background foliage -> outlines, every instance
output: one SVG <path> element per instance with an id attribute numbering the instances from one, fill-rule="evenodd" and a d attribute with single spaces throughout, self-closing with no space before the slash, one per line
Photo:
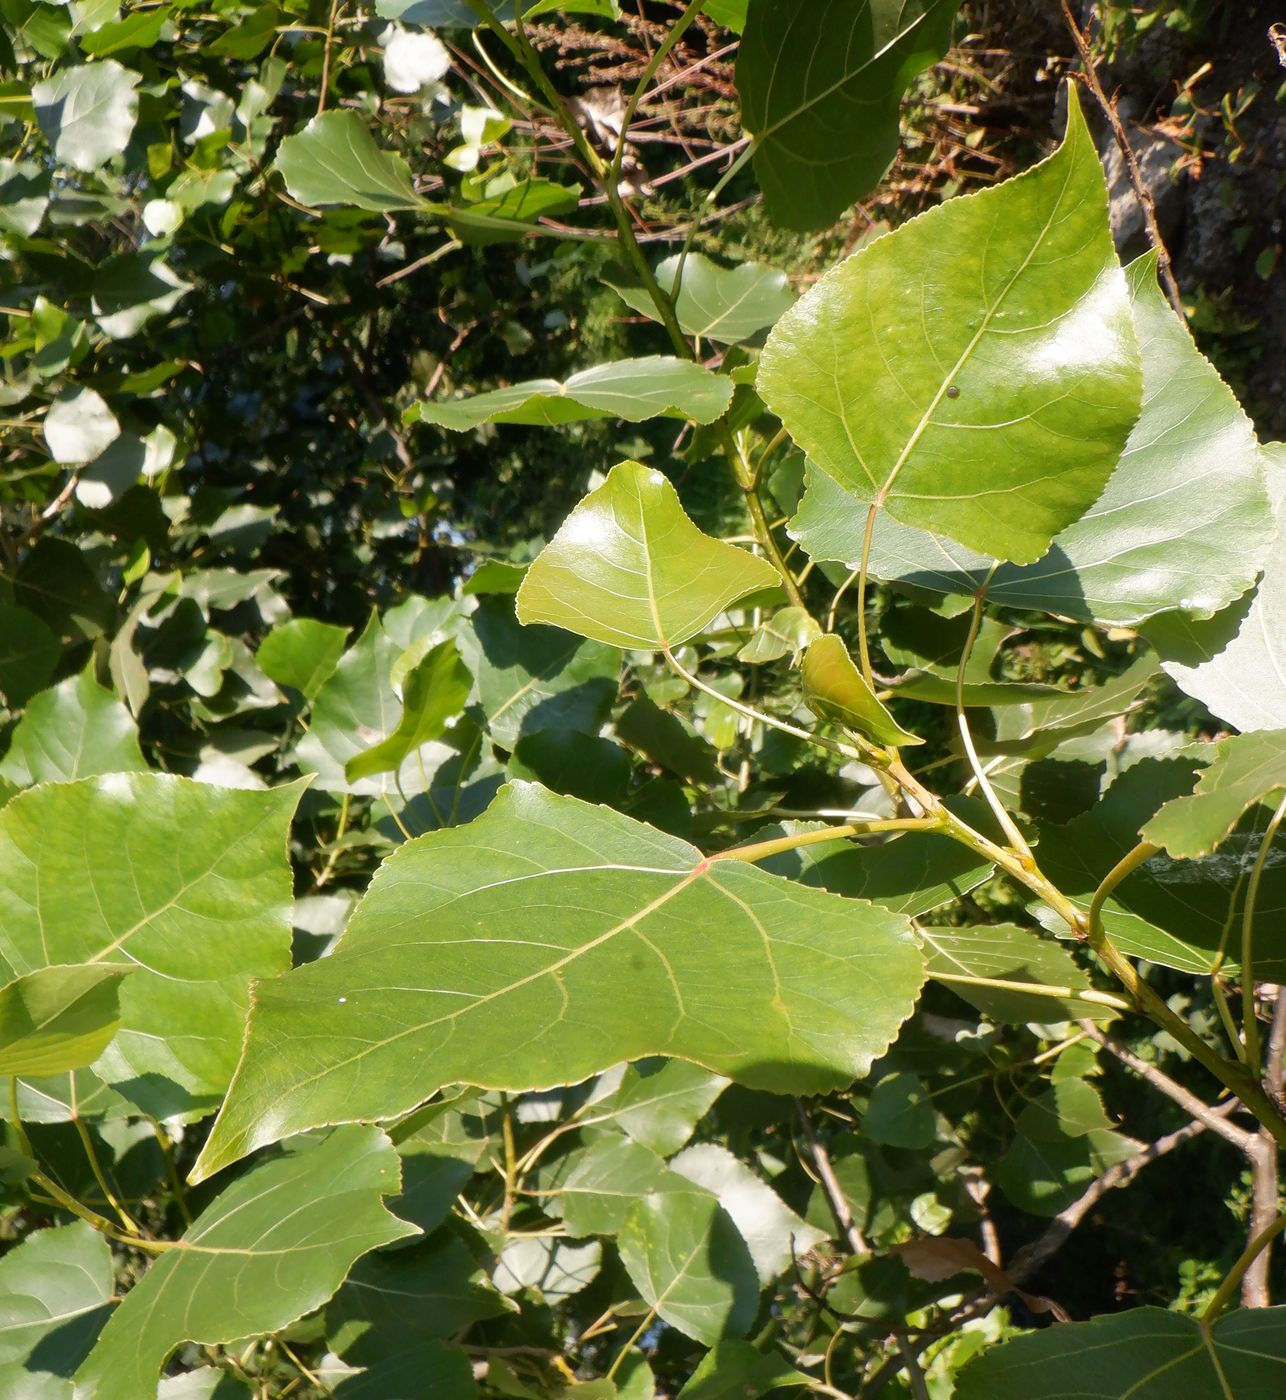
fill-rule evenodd
<path id="1" fill-rule="evenodd" d="M 453 0 L 0 3 L 0 314 L 5 315 L 0 551 L 0 1068 L 6 1077 L 0 1392 L 17 1396 L 603 1396 L 1055 1396 L 1088 1325 L 1104 1343 L 1100 1393 L 1123 1394 L 1164 1363 L 1182 1395 L 1270 1394 L 1285 1350 L 1280 1250 L 1234 1271 L 1248 1237 L 1275 1219 L 1286 969 L 1276 832 L 1283 767 L 1281 463 L 1281 259 L 1282 73 L 1263 5 L 1077 6 L 1093 69 L 1120 104 L 1180 284 L 1182 320 L 1164 300 L 1135 191 L 1091 94 L 1068 110 L 1062 78 L 1085 67 L 1057 6 L 718 1 L 488 6 Z M 1023 264 L 1018 331 L 1067 314 L 1082 284 L 1104 289 L 1091 363 L 1055 356 L 1043 381 L 1002 349 L 972 361 L 980 247 L 1016 261 L 1043 209 L 1067 240 Z M 1058 892 L 1080 909 L 1143 832 L 1149 864 L 1107 892 L 1097 958 L 1058 921 Z M 935 828 L 882 765 L 891 745 L 950 798 Z M 609 923 L 639 940 L 539 982 L 540 957 L 601 940 Z M 898 415 L 918 376 L 940 391 L 941 440 Z M 959 430 L 975 407 L 1019 426 L 1004 451 Z M 1035 893 L 1018 859 L 1029 842 L 1053 885 Z M 871 500 L 886 510 L 856 579 Z M 948 327 L 910 328 L 908 296 Z M 1012 497 L 998 513 L 974 495 L 982 481 Z"/>

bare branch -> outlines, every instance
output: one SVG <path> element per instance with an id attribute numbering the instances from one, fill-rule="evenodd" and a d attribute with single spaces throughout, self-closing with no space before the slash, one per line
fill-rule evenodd
<path id="1" fill-rule="evenodd" d="M 827 1150 L 819 1138 L 807 1108 L 802 1100 L 795 1099 L 796 1109 L 809 1145 L 811 1159 L 831 1211 L 853 1254 L 861 1256 L 870 1253 L 870 1248 L 854 1219 L 848 1201 L 836 1176 Z"/>

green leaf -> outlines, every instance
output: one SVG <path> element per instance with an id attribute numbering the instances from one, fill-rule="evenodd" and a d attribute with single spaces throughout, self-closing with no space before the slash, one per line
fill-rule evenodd
<path id="1" fill-rule="evenodd" d="M 333 204 L 349 205 L 375 212 L 427 209 L 429 204 L 415 193 L 410 171 L 402 157 L 378 148 L 363 118 L 353 110 L 340 110 L 318 114 L 300 132 L 283 139 L 275 164 L 292 196 L 310 207 Z"/>
<path id="2" fill-rule="evenodd" d="M 1004 1023 L 1047 1023 L 1080 1018 L 1109 1019 L 1115 1012 L 1077 999 L 1075 992 L 1091 989 L 1091 980 L 1066 949 L 1028 929 L 1005 924 L 963 929 L 925 927 L 918 930 L 929 974 L 994 1021 Z M 986 984 L 994 981 L 1069 989 L 1067 996 L 1025 992 L 1019 987 L 994 987 Z"/>
<path id="3" fill-rule="evenodd" d="M 348 760 L 344 774 L 350 783 L 377 774 L 397 771 L 408 756 L 442 734 L 451 720 L 461 713 L 473 686 L 473 678 L 460 656 L 455 640 L 449 637 L 432 648 L 403 681 L 403 710 L 396 729 L 386 739 Z"/>
<path id="4" fill-rule="evenodd" d="M 1017 1119 L 1018 1132 L 996 1171 L 996 1180 L 1012 1204 L 1032 1214 L 1051 1218 L 1079 1196 L 1090 1183 L 1110 1167 L 1129 1158 L 1144 1145 L 1113 1131 L 1096 1091 L 1088 1083 L 1076 1079 L 1059 1082 L 1027 1105 Z"/>
<path id="5" fill-rule="evenodd" d="M 188 1095 L 210 1102 L 225 1090 L 240 1043 L 250 977 L 282 971 L 289 963 L 291 882 L 285 854 L 286 832 L 301 789 L 298 785 L 267 792 L 221 790 L 165 774 L 120 773 L 30 789 L 0 809 L 0 973 L 7 981 L 56 964 L 138 964 L 121 989 L 121 1031 L 96 1068 L 126 1094 L 153 1092 L 161 1097 L 162 1117 L 189 1107 Z"/>
<path id="6" fill-rule="evenodd" d="M 399 1189 L 399 1158 L 386 1137 L 374 1127 L 347 1127 L 319 1139 L 292 1144 L 239 1177 L 200 1214 L 176 1247 L 160 1255 L 119 1306 L 87 1360 L 76 1373 L 76 1400 L 134 1400 L 155 1390 L 159 1372 L 168 1355 L 185 1340 L 213 1346 L 277 1330 L 324 1303 L 339 1287 L 354 1262 L 369 1250 L 419 1232 L 384 1209 L 383 1198 Z"/>
<path id="7" fill-rule="evenodd" d="M 512 1295 L 532 1289 L 538 1296 L 538 1302 L 553 1308 L 586 1289 L 600 1273 L 602 1261 L 602 1246 L 599 1240 L 576 1243 L 553 1237 L 530 1237 L 516 1236 L 509 1239 L 500 1252 L 493 1275 L 494 1284 L 503 1294 Z"/>
<path id="8" fill-rule="evenodd" d="M 1194 859 L 1211 853 L 1225 841 L 1249 807 L 1286 787 L 1286 731 L 1232 736 L 1217 743 L 1209 765 L 1204 768 L 1191 795 L 1174 798 L 1146 823 L 1140 833 L 1143 839 L 1161 847 L 1177 859 Z"/>
<path id="9" fill-rule="evenodd" d="M 56 463 L 71 465 L 79 465 L 90 462 L 106 449 L 121 434 L 120 424 L 100 394 L 92 389 L 82 389 L 77 392 L 60 396 L 50 407 L 44 420 L 43 429 L 50 455 Z"/>
<path id="10" fill-rule="evenodd" d="M 409 410 L 406 418 L 436 424 L 453 431 L 465 431 L 491 421 L 514 424 L 551 425 L 605 418 L 637 423 L 658 416 L 686 418 L 701 423 L 711 423 L 726 411 L 733 389 L 732 381 L 690 361 L 657 356 L 641 359 L 608 362 L 574 374 L 564 382 L 551 379 L 532 380 L 464 398 L 424 401 Z"/>
<path id="11" fill-rule="evenodd" d="M 605 1135 L 589 1146 L 573 1153 L 563 1162 L 551 1188 L 554 1194 L 545 1205 L 552 1213 L 561 1214 L 568 1233 L 574 1237 L 617 1234 L 623 1226 L 628 1211 L 637 1199 L 649 1192 L 692 1189 L 683 1179 L 668 1170 L 661 1156 L 624 1136 Z"/>
<path id="12" fill-rule="evenodd" d="M 1219 966 L 1232 971 L 1239 960 L 1239 939 L 1230 939 L 1230 911 L 1238 920 L 1246 881 L 1258 851 L 1269 811 L 1261 806 L 1251 813 L 1215 855 L 1201 860 L 1177 860 L 1162 851 L 1116 886 L 1104 909 L 1104 925 L 1122 952 L 1191 973 L 1206 975 Z M 1040 843 L 1042 868 L 1070 899 L 1085 902 L 1117 861 L 1136 844 L 1139 832 L 1167 800 L 1183 800 L 1191 792 L 1197 759 L 1192 749 L 1175 757 L 1142 760 L 1117 777 L 1095 808 L 1063 826 L 1044 829 Z M 1286 977 L 1286 867 L 1271 861 L 1263 873 L 1254 919 L 1256 974 L 1265 978 Z"/>
<path id="13" fill-rule="evenodd" d="M 791 1367 L 776 1352 L 761 1352 L 749 1343 L 733 1340 L 726 1340 L 717 1343 L 706 1355 L 679 1393 L 679 1400 L 744 1400 L 748 1397 L 765 1395 L 779 1388 L 805 1386 L 811 1384 L 811 1378 Z"/>
<path id="14" fill-rule="evenodd" d="M 618 1238 L 621 1261 L 642 1298 L 667 1324 L 709 1346 L 723 1337 L 743 1334 L 753 1322 L 758 1306 L 759 1282 L 749 1250 L 729 1217 L 714 1198 L 702 1192 L 648 1194 L 632 1204 Z"/>
<path id="15" fill-rule="evenodd" d="M 922 744 L 924 740 L 902 729 L 877 697 L 851 659 L 842 639 L 836 634 L 828 634 L 811 643 L 805 652 L 801 672 L 804 701 L 821 720 L 861 734 L 877 743 L 892 746 Z"/>
<path id="16" fill-rule="evenodd" d="M 90 173 L 127 148 L 138 115 L 140 75 L 109 58 L 98 62 L 61 68 L 50 78 L 36 84 L 31 90 L 37 121 L 59 162 Z"/>
<path id="17" fill-rule="evenodd" d="M 67 781 L 114 772 L 142 772 L 147 766 L 139 748 L 136 724 L 124 705 L 109 691 L 96 684 L 92 663 L 81 673 L 34 697 L 14 732 L 11 746 L 0 766 L 0 774 L 21 785 L 54 781 Z"/>
<path id="18" fill-rule="evenodd" d="M 1127 269 L 1143 372 L 1143 406 L 1115 471 L 1090 511 L 1059 533 L 1047 555 L 1033 565 L 999 567 L 988 586 L 988 601 L 1113 624 L 1131 625 L 1172 608 L 1205 618 L 1251 588 L 1271 540 L 1272 524 L 1261 459 L 1251 424 L 1216 371 L 1200 353 L 1156 284 L 1153 254 Z M 874 528 L 870 575 L 910 590 L 972 594 L 990 571 L 991 559 L 882 515 Z M 858 565 L 868 511 L 823 474 L 814 472 L 791 531 L 815 557 Z"/>
<path id="19" fill-rule="evenodd" d="M 61 655 L 60 640 L 37 615 L 22 607 L 0 604 L 0 692 L 11 709 L 19 709 L 48 682 Z"/>
<path id="20" fill-rule="evenodd" d="M 171 15 L 168 5 L 158 5 L 155 9 L 126 15 L 119 20 L 102 25 L 92 33 L 81 37 L 79 45 L 85 54 L 100 57 L 114 53 L 120 53 L 140 48 L 149 49 L 155 45 Z"/>
<path id="21" fill-rule="evenodd" d="M 0 1260 L 0 1372 L 0 1392 L 13 1397 L 67 1395 L 69 1389 L 61 1378 L 69 1377 L 90 1348 L 111 1307 L 114 1292 L 113 1263 L 107 1241 L 87 1224 L 76 1222 L 66 1226 L 31 1232 Z"/>
<path id="22" fill-rule="evenodd" d="M 1164 658 L 1164 669 L 1185 693 L 1197 698 L 1222 721 L 1243 731 L 1286 728 L 1286 444 L 1272 443 L 1261 449 L 1277 522 L 1277 535 L 1254 596 L 1205 623 L 1172 616 L 1155 620 L 1167 625 L 1164 632 L 1149 630 L 1147 635 Z"/>
<path id="23" fill-rule="evenodd" d="M 316 774 L 317 785 L 325 791 L 374 796 L 399 788 L 410 797 L 420 793 L 430 784 L 426 777 L 437 764 L 425 764 L 423 773 L 415 751 L 407 756 L 393 781 L 384 776 L 348 778 L 347 763 L 388 738 L 398 729 L 404 710 L 394 690 L 393 674 L 405 648 L 387 634 L 374 613 L 357 642 L 349 648 L 317 692 L 312 709 L 309 731 L 296 748 L 297 761 L 302 772 Z"/>
<path id="24" fill-rule="evenodd" d="M 793 1261 L 827 1238 L 824 1232 L 804 1222 L 760 1177 L 731 1152 L 716 1143 L 702 1143 L 687 1148 L 670 1161 L 670 1173 L 709 1192 L 730 1216 L 750 1251 L 759 1279 L 766 1286 L 790 1267 Z"/>
<path id="25" fill-rule="evenodd" d="M 774 323 L 794 303 L 795 297 L 785 273 L 768 265 L 748 262 L 727 269 L 696 252 L 664 258 L 653 271 L 659 288 L 671 297 L 679 324 L 686 334 L 730 345 L 747 339 Z M 609 263 L 602 277 L 632 309 L 656 321 L 659 314 L 650 294 L 635 269 Z M 678 278 L 678 293 L 673 291 Z"/>
<path id="26" fill-rule="evenodd" d="M 113 605 L 80 549 L 69 541 L 46 536 L 41 538 L 19 566 L 14 582 L 14 602 L 36 614 L 51 628 L 63 636 L 79 639 L 93 637 L 106 628 L 113 614 Z"/>
<path id="27" fill-rule="evenodd" d="M 1241 1310 L 1222 1317 L 1207 1329 L 1199 1317 L 1155 1307 L 1142 1307 L 1080 1323 L 1068 1323 L 1013 1338 L 986 1351 L 966 1367 L 956 1381 L 955 1400 L 1069 1400 L 1072 1395 L 1101 1397 L 1105 1400 L 1147 1399 L 1167 1395 L 1189 1400 L 1225 1400 L 1278 1394 L 1286 1384 L 1286 1308 Z"/>
<path id="28" fill-rule="evenodd" d="M 751 0 L 739 53 L 736 73 L 745 129 L 754 135 L 754 164 L 768 211 L 775 222 L 803 231 L 828 225 L 876 185 L 897 152 L 899 99 L 912 80 L 946 53 L 958 0 L 812 0 L 806 5 L 780 0 Z"/>
<path id="29" fill-rule="evenodd" d="M 612 645 L 638 649 L 671 648 L 703 630 L 718 614 L 748 594 L 776 586 L 781 579 L 769 562 L 702 534 L 684 512 L 674 487 L 661 473 L 634 461 L 614 466 L 603 485 L 583 499 L 529 569 L 516 598 L 520 622 L 547 622 Z"/>
<path id="30" fill-rule="evenodd" d="M 521 625 L 515 617 L 513 600 L 508 595 L 485 599 L 470 620 L 477 650 L 466 633 L 461 639 L 477 677 L 479 697 L 491 736 L 502 747 L 512 751 L 522 737 L 548 730 L 572 730 L 595 734 L 602 726 L 617 692 L 621 660 L 619 651 L 557 628 Z"/>
<path id="31" fill-rule="evenodd" d="M 943 204 L 866 247 L 827 274 L 776 324 L 761 358 L 758 391 L 813 464 L 866 504 L 883 506 L 895 520 L 940 534 L 997 558 L 1028 564 L 1043 555 L 1056 535 L 1093 505 L 1115 467 L 1139 412 L 1142 383 L 1126 284 L 1111 243 L 1103 172 L 1071 89 L 1065 142 L 1047 160 L 1005 184 Z"/>
<path id="32" fill-rule="evenodd" d="M 348 1366 L 333 1392 L 338 1400 L 435 1400 L 474 1400 L 478 1393 L 469 1356 L 465 1352 L 432 1339 L 380 1357 L 359 1367 Z"/>
<path id="33" fill-rule="evenodd" d="M 901 1148 L 921 1150 L 930 1146 L 936 1136 L 936 1118 L 933 1104 L 920 1077 L 914 1073 L 900 1072 L 886 1077 L 876 1085 L 861 1124 L 862 1135 L 872 1141 Z"/>
<path id="34" fill-rule="evenodd" d="M 901 919 L 869 906 L 798 887 L 735 861 L 705 859 L 694 848 L 618 814 L 516 782 L 506 786 L 484 815 L 466 827 L 434 832 L 407 844 L 384 863 L 331 956 L 258 987 L 243 1063 L 195 1173 L 200 1179 L 255 1148 L 312 1125 L 406 1112 L 448 1082 L 524 1090 L 578 1081 L 621 1060 L 661 1053 L 689 1059 L 757 1086 L 796 1093 L 849 1082 L 882 1052 L 919 992 L 920 960 Z M 695 934 L 714 925 L 721 930 L 717 944 Z"/>
<path id="35" fill-rule="evenodd" d="M 720 780 L 715 752 L 708 743 L 688 730 L 677 716 L 661 709 L 644 694 L 632 701 L 615 723 L 616 736 L 621 742 L 642 754 L 651 762 L 683 778 L 700 784 L 711 785 Z"/>
<path id="36" fill-rule="evenodd" d="M 278 684 L 296 689 L 307 699 L 314 700 L 322 686 L 333 673 L 343 653 L 349 629 L 306 618 L 292 618 L 272 629 L 256 651 L 256 660 L 261 670 Z"/>
<path id="37" fill-rule="evenodd" d="M 807 646 L 822 636 L 820 625 L 802 608 L 788 607 L 779 610 L 760 625 L 750 639 L 738 653 L 738 659 L 756 664 L 774 661 L 791 654 L 796 660 Z"/>
<path id="38" fill-rule="evenodd" d="M 101 965 L 45 967 L 13 981 L 0 990 L 0 1076 L 52 1076 L 90 1065 L 112 1040 L 120 1024 L 119 994 L 121 980 L 134 969 Z"/>
<path id="39" fill-rule="evenodd" d="M 625 1067 L 619 1083 L 610 1099 L 595 1110 L 610 1116 L 630 1138 L 663 1156 L 670 1156 L 685 1145 L 698 1123 L 727 1086 L 729 1081 L 693 1063 L 677 1060 L 650 1061 Z"/>
<path id="40" fill-rule="evenodd" d="M 510 777 L 539 783 L 557 793 L 604 805 L 619 807 L 627 793 L 631 771 L 630 757 L 626 750 L 608 740 L 570 730 L 550 729 L 536 732 L 520 739 L 515 746 L 507 771 Z"/>

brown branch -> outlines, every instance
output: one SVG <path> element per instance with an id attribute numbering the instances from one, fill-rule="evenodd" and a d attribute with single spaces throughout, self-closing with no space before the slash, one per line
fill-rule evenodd
<path id="1" fill-rule="evenodd" d="M 1093 1022 L 1083 1021 L 1078 1023 L 1091 1039 L 1110 1052 L 1147 1082 L 1178 1105 L 1192 1118 L 1200 1122 L 1249 1156 L 1257 1134 L 1227 1121 L 1226 1114 L 1240 1106 L 1234 1099 L 1216 1110 L 1167 1075 L 1155 1065 L 1144 1060 L 1118 1041 L 1102 1032 Z"/>
<path id="2" fill-rule="evenodd" d="M 861 1256 L 870 1254 L 870 1248 L 855 1220 L 845 1194 L 835 1174 L 827 1149 L 818 1136 L 807 1107 L 801 1099 L 795 1099 L 796 1109 L 808 1142 L 812 1162 L 836 1223 L 854 1255 Z"/>
<path id="3" fill-rule="evenodd" d="M 1142 177 L 1134 149 L 1123 127 L 1114 99 L 1108 99 L 1098 79 L 1094 59 L 1085 35 L 1079 27 L 1066 0 L 1060 0 L 1064 17 L 1084 67 L 1082 78 L 1108 122 L 1126 165 L 1130 180 L 1142 212 L 1150 243 L 1157 253 L 1159 274 L 1173 308 L 1181 318 L 1185 317 L 1181 294 L 1172 269 L 1170 257 L 1159 229 L 1153 196 Z"/>
<path id="4" fill-rule="evenodd" d="M 1279 1157 L 1276 1141 L 1261 1127 L 1248 1154 L 1251 1164 L 1252 1204 L 1249 1231 L 1252 1238 L 1271 1226 L 1280 1211 Z M 1268 1042 L 1263 1088 L 1281 1105 L 1286 1052 L 1286 991 L 1278 985 Z M 1269 1285 L 1271 1242 L 1260 1251 L 1243 1276 L 1241 1283 L 1241 1302 L 1244 1307 L 1259 1308 L 1270 1306 L 1271 1301 Z"/>

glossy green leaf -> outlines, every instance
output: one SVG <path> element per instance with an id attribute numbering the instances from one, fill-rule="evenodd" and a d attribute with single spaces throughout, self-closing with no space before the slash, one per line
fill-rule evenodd
<path id="1" fill-rule="evenodd" d="M 85 671 L 34 697 L 14 732 L 9 751 L 0 763 L 0 774 L 21 785 L 54 781 L 67 781 L 114 772 L 142 772 L 147 767 L 139 747 L 136 724 L 128 711 L 113 694 L 96 683 L 92 662 Z"/>
<path id="2" fill-rule="evenodd" d="M 1107 623 L 1132 625 L 1173 608 L 1204 618 L 1236 599 L 1252 585 L 1271 541 L 1272 525 L 1262 463 L 1251 425 L 1228 388 L 1197 348 L 1156 285 L 1154 256 L 1149 255 L 1128 268 L 1133 320 L 1141 349 L 1144 387 L 1142 409 L 1119 462 L 1101 496 L 1082 518 L 1062 531 L 1044 558 L 1026 567 L 1000 566 L 988 586 L 989 601 Z M 874 530 L 870 566 L 872 576 L 912 589 L 969 595 L 987 576 L 992 561 L 952 542 L 881 516 Z M 822 473 L 815 473 L 791 530 L 815 557 L 858 564 L 868 512 Z"/>
<path id="3" fill-rule="evenodd" d="M 726 410 L 734 389 L 731 380 L 694 363 L 670 357 L 608 362 L 574 374 L 562 382 L 551 379 L 532 380 L 464 398 L 424 401 L 413 408 L 407 416 L 456 431 L 466 431 L 487 422 L 535 425 L 555 425 L 602 418 L 639 422 L 659 416 L 687 418 L 700 423 L 711 423 Z"/>
<path id="4" fill-rule="evenodd" d="M 325 682 L 333 673 L 344 651 L 349 629 L 306 618 L 292 618 L 277 626 L 266 636 L 256 652 L 256 660 L 261 670 L 278 684 L 296 689 L 307 699 L 314 699 Z"/>
<path id="5" fill-rule="evenodd" d="M 1286 728 L 1286 444 L 1272 443 L 1261 449 L 1277 522 L 1277 535 L 1254 595 L 1205 623 L 1172 616 L 1155 620 L 1166 628 L 1147 634 L 1164 658 L 1164 669 L 1185 693 L 1197 698 L 1219 719 L 1245 732 Z"/>
<path id="6" fill-rule="evenodd" d="M 159 1256 L 117 1309 L 90 1355 L 76 1374 L 75 1400 L 135 1400 L 153 1390 L 165 1358 L 184 1341 L 218 1344 L 277 1330 L 324 1303 L 337 1290 L 354 1262 L 369 1250 L 418 1232 L 386 1211 L 382 1199 L 399 1189 L 399 1162 L 391 1143 L 377 1128 L 343 1127 L 324 1137 L 289 1145 L 280 1153 L 261 1162 L 226 1188 L 191 1224 L 177 1248 Z"/>
<path id="7" fill-rule="evenodd" d="M 922 739 L 902 729 L 877 697 L 850 657 L 842 639 L 836 634 L 829 634 L 811 643 L 804 654 L 801 675 L 805 703 L 822 720 L 859 733 L 877 743 L 892 746 L 922 744 Z"/>
<path id="8" fill-rule="evenodd" d="M 882 505 L 893 518 L 1002 559 L 1028 564 L 1043 555 L 1056 535 L 1093 505 L 1116 465 L 1139 412 L 1143 381 L 1126 286 L 1108 228 L 1105 178 L 1072 90 L 1066 140 L 1046 161 L 1000 186 L 948 202 L 870 244 L 827 274 L 775 325 L 761 359 L 758 390 L 811 461 L 864 503 Z"/>
<path id="9" fill-rule="evenodd" d="M 764 1286 L 791 1267 L 792 1263 L 826 1238 L 825 1233 L 808 1224 L 784 1203 L 778 1194 L 735 1155 L 717 1143 L 702 1143 L 686 1148 L 668 1164 L 672 1173 L 713 1195 L 733 1221 L 749 1250 L 759 1277 Z"/>
<path id="10" fill-rule="evenodd" d="M 703 630 L 719 613 L 750 593 L 775 587 L 780 581 L 776 570 L 765 560 L 702 534 L 685 514 L 675 489 L 661 473 L 633 461 L 614 466 L 603 485 L 584 498 L 531 566 L 516 597 L 519 621 L 551 623 L 592 639 L 627 648 L 648 649 L 677 646 Z"/>
<path id="11" fill-rule="evenodd" d="M 415 191 L 409 168 L 401 156 L 383 150 L 377 145 L 361 115 L 351 109 L 319 113 L 298 133 L 284 138 L 275 163 L 291 195 L 306 205 L 350 204 L 376 213 L 429 208 Z"/>
<path id="12" fill-rule="evenodd" d="M 7 981 L 58 964 L 138 964 L 121 989 L 121 1031 L 96 1069 L 124 1092 L 163 1094 L 160 1117 L 188 1108 L 188 1094 L 211 1106 L 227 1085 L 240 1044 L 250 977 L 282 971 L 289 964 L 291 887 L 285 837 L 300 790 L 297 785 L 268 792 L 222 790 L 163 774 L 120 773 L 30 789 L 0 809 L 0 972 Z"/>
<path id="13" fill-rule="evenodd" d="M 958 0 L 812 0 L 807 6 L 751 0 L 736 68 L 745 128 L 754 135 L 754 165 L 773 221 L 799 230 L 827 226 L 874 187 L 897 152 L 899 99 L 912 80 L 947 51 Z"/>
<path id="14" fill-rule="evenodd" d="M 1218 743 L 1192 794 L 1171 799 L 1140 831 L 1143 839 L 1163 848 L 1176 859 L 1194 859 L 1211 853 L 1225 841 L 1249 807 L 1286 787 L 1286 731 L 1234 735 Z"/>
<path id="15" fill-rule="evenodd" d="M 988 1350 L 966 1367 L 956 1382 L 955 1400 L 1075 1400 L 1091 1396 L 1105 1400 L 1164 1400 L 1164 1396 L 1190 1400 L 1246 1400 L 1278 1394 L 1286 1384 L 1286 1308 L 1251 1309 L 1229 1313 L 1206 1329 L 1199 1317 L 1150 1306 L 1095 1318 L 1088 1322 L 1064 1324 L 1016 1337 Z"/>
<path id="16" fill-rule="evenodd" d="M 617 1240 L 622 1263 L 644 1301 L 668 1324 L 709 1346 L 723 1337 L 743 1335 L 754 1319 L 758 1305 L 759 1281 L 750 1252 L 729 1216 L 713 1197 L 699 1191 L 647 1194 L 632 1205 Z"/>
<path id="17" fill-rule="evenodd" d="M 121 980 L 133 969 L 103 965 L 49 966 L 20 977 L 0 989 L 0 1076 L 52 1076 L 90 1065 L 110 1042 L 120 1025 L 119 993 Z"/>
<path id="18" fill-rule="evenodd" d="M 353 757 L 345 764 L 345 776 L 351 783 L 376 774 L 397 771 L 410 754 L 441 735 L 451 720 L 461 713 L 473 686 L 473 677 L 461 658 L 455 640 L 450 637 L 434 646 L 404 679 L 402 686 L 402 713 L 397 726 L 388 738 Z"/>
<path id="19" fill-rule="evenodd" d="M 48 682 L 61 654 L 61 646 L 58 638 L 40 618 L 25 608 L 0 603 L 0 694 L 11 709 L 19 709 Z"/>
<path id="20" fill-rule="evenodd" d="M 1027 929 L 1012 925 L 998 924 L 964 929 L 925 927 L 918 931 L 929 974 L 994 1021 L 1009 1023 L 1048 1023 L 1079 1018 L 1108 1019 L 1115 1013 L 1077 998 L 1074 993 L 1091 989 L 1090 979 L 1064 947 Z M 1048 990 L 1041 993 L 1023 992 L 1021 985 L 997 987 L 988 983 L 1036 984 Z M 1067 989 L 1063 995 L 1053 994 L 1056 989 Z"/>
<path id="21" fill-rule="evenodd" d="M 114 1295 L 113 1261 L 106 1239 L 86 1224 L 76 1222 L 66 1226 L 32 1232 L 0 1260 L 0 1392 L 13 1398 L 69 1395 L 68 1378 L 89 1350 L 110 1309 Z"/>
<path id="22" fill-rule="evenodd" d="M 681 328 L 688 334 L 726 344 L 742 342 L 773 323 L 794 303 L 795 297 L 786 274 L 776 268 L 748 261 L 726 269 L 696 251 L 664 258 L 653 271 L 658 287 L 671 298 Z M 605 269 L 604 279 L 632 309 L 656 321 L 658 317 L 657 307 L 635 270 L 614 264 Z"/>
<path id="23" fill-rule="evenodd" d="M 752 1395 L 761 1396 L 779 1388 L 807 1386 L 811 1378 L 790 1366 L 775 1352 L 764 1352 L 744 1341 L 726 1340 L 717 1343 L 704 1357 L 691 1377 L 679 1392 L 679 1400 L 743 1400 Z"/>
<path id="24" fill-rule="evenodd" d="M 755 664 L 781 659 L 789 655 L 797 659 L 807 646 L 822 636 L 821 627 L 812 616 L 802 608 L 790 607 L 779 610 L 759 626 L 751 638 L 738 653 L 738 659 Z"/>
<path id="25" fill-rule="evenodd" d="M 39 126 L 50 144 L 57 161 L 90 173 L 127 148 L 138 115 L 140 75 L 109 58 L 98 62 L 62 68 L 34 86 L 31 93 Z"/>
<path id="26" fill-rule="evenodd" d="M 908 1012 L 921 983 L 920 959 L 901 919 L 872 907 L 792 885 L 738 862 L 706 859 L 690 846 L 611 811 L 523 784 L 509 784 L 483 816 L 466 827 L 431 833 L 403 847 L 384 864 L 331 956 L 258 987 L 243 1063 L 195 1173 L 201 1178 L 259 1146 L 313 1125 L 406 1112 L 446 1083 L 464 1082 L 522 1090 L 577 1081 L 616 1062 L 657 1054 L 677 1055 L 761 1087 L 797 1092 L 849 1082 L 880 1054 Z M 692 935 L 716 922 L 722 931 L 717 944 Z"/>
<path id="27" fill-rule="evenodd" d="M 558 628 L 521 625 L 515 617 L 513 601 L 508 595 L 485 599 L 471 618 L 473 641 L 466 632 L 461 643 L 477 677 L 479 698 L 487 720 L 487 729 L 498 744 L 512 751 L 522 737 L 550 730 L 573 730 L 595 735 L 604 723 L 617 692 L 621 660 L 619 651 Z"/>

